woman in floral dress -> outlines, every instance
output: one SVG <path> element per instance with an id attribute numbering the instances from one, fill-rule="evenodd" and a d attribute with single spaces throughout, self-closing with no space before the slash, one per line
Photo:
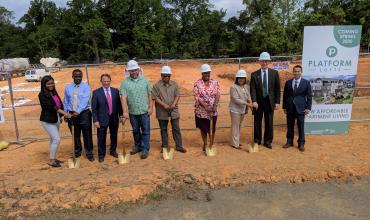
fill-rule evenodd
<path id="1" fill-rule="evenodd" d="M 196 127 L 200 129 L 203 142 L 203 152 L 207 144 L 207 135 L 210 131 L 210 122 L 211 116 L 213 119 L 213 132 L 214 134 L 216 129 L 217 115 L 218 115 L 217 108 L 219 102 L 220 96 L 220 89 L 217 81 L 210 78 L 211 71 L 211 67 L 207 64 L 203 64 L 201 67 L 202 78 L 196 81 L 194 85 L 193 92 L 195 100 L 195 119 Z"/>

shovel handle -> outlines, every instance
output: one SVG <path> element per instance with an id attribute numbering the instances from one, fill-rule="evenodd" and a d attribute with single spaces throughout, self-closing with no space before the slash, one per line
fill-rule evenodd
<path id="1" fill-rule="evenodd" d="M 124 126 L 127 119 L 125 118 L 121 121 L 122 127 L 122 149 L 123 155 L 126 155 L 126 151 L 124 141 L 125 137 Z"/>

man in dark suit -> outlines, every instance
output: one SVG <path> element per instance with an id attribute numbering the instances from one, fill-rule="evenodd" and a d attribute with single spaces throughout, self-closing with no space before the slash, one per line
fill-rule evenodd
<path id="1" fill-rule="evenodd" d="M 273 122 L 274 110 L 277 110 L 279 108 L 280 100 L 280 81 L 279 76 L 277 71 L 267 67 L 271 59 L 269 53 L 263 51 L 260 55 L 259 60 L 261 68 L 251 74 L 251 81 L 250 86 L 252 102 L 254 110 L 254 142 L 260 145 L 262 138 L 262 120 L 264 116 L 265 128 L 263 139 L 263 143 L 267 148 L 272 149 L 273 134 Z"/>
<path id="2" fill-rule="evenodd" d="M 117 145 L 117 135 L 119 124 L 120 116 L 122 116 L 122 108 L 118 89 L 110 87 L 111 82 L 111 78 L 109 74 L 101 74 L 101 81 L 102 87 L 99 88 L 93 91 L 92 100 L 92 112 L 94 125 L 97 129 L 98 148 L 98 152 L 99 162 L 103 162 L 106 152 L 106 138 L 108 126 L 110 131 L 110 155 L 117 158 L 118 156 L 116 151 Z"/>
<path id="3" fill-rule="evenodd" d="M 302 68 L 300 65 L 296 65 L 293 69 L 293 74 L 294 78 L 287 81 L 285 84 L 283 96 L 283 106 L 284 112 L 287 117 L 287 143 L 282 147 L 287 148 L 293 146 L 294 130 L 295 121 L 297 118 L 297 123 L 299 136 L 298 141 L 298 146 L 299 150 L 303 152 L 305 150 L 304 146 L 305 142 L 304 123 L 305 116 L 310 112 L 312 104 L 312 92 L 310 82 L 306 80 L 301 77 L 302 73 Z"/>

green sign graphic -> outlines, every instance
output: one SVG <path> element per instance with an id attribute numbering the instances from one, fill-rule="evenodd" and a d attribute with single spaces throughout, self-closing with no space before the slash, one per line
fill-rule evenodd
<path id="1" fill-rule="evenodd" d="M 331 58 L 336 56 L 338 52 L 338 49 L 336 47 L 332 46 L 328 47 L 326 51 L 326 55 Z"/>
<path id="2" fill-rule="evenodd" d="M 348 48 L 354 47 L 360 44 L 361 36 L 362 25 L 345 25 L 343 26 L 334 26 L 334 36 L 337 42 L 341 45 Z"/>

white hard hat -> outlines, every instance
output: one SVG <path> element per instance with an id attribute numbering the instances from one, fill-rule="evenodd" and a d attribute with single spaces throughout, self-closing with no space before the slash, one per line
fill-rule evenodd
<path id="1" fill-rule="evenodd" d="M 163 66 L 161 70 L 161 74 L 171 74 L 171 68 L 168 66 Z"/>
<path id="2" fill-rule="evenodd" d="M 262 52 L 260 55 L 259 60 L 261 61 L 265 60 L 266 61 L 270 61 L 271 59 L 270 54 L 267 52 Z"/>
<path id="3" fill-rule="evenodd" d="M 207 64 L 203 64 L 201 67 L 201 73 L 207 72 L 211 72 L 212 71 L 210 66 Z"/>
<path id="4" fill-rule="evenodd" d="M 247 74 L 245 70 L 243 69 L 239 69 L 241 70 L 238 70 L 235 77 L 237 78 L 240 77 L 247 77 Z"/>
<path id="5" fill-rule="evenodd" d="M 139 69 L 140 68 L 138 64 L 135 60 L 131 60 L 129 61 L 128 62 L 126 68 L 128 71 L 131 70 Z"/>

